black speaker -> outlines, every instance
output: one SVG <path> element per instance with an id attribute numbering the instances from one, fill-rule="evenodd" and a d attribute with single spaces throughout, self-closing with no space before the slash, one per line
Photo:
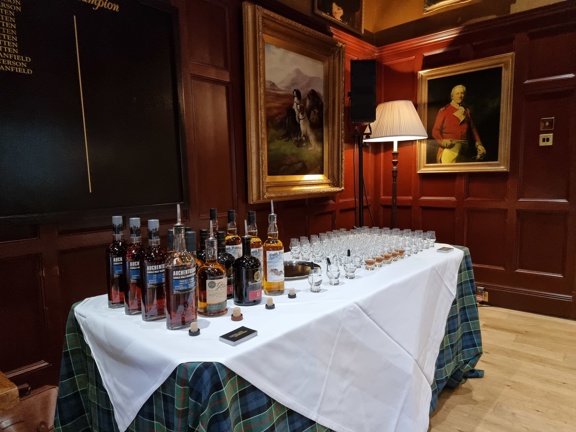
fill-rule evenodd
<path id="1" fill-rule="evenodd" d="M 352 123 L 370 123 L 375 121 L 376 113 L 376 60 L 373 59 L 369 60 L 351 60 L 351 80 L 350 103 L 350 117 Z"/>

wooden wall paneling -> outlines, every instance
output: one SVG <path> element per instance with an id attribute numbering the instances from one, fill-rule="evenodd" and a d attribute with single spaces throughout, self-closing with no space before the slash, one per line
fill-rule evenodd
<path id="1" fill-rule="evenodd" d="M 73 303 L 83 300 L 84 298 L 102 295 L 107 293 L 106 266 L 105 251 L 109 242 L 105 244 L 94 245 L 89 247 L 67 250 L 60 250 L 58 259 L 59 263 L 59 269 L 62 293 L 62 301 L 65 310 L 69 310 Z"/>
<path id="2" fill-rule="evenodd" d="M 474 263 L 475 267 L 483 267 L 492 270 L 492 272 L 500 273 L 506 270 L 506 255 L 508 251 L 506 230 L 507 224 L 507 209 L 489 209 L 481 208 L 466 208 L 465 212 L 466 216 L 465 229 L 465 243 L 473 253 Z"/>
<path id="3" fill-rule="evenodd" d="M 2 275 L 2 282 L 0 286 L 2 298 L 0 305 L 0 338 L 2 342 L 2 348 L 0 352 L 0 369 L 18 385 L 26 383 L 34 386 L 38 380 L 37 374 L 49 368 L 53 358 L 50 346 L 51 341 L 48 312 L 44 301 L 45 295 L 42 279 L 42 254 L 31 254 L 0 260 L 0 271 Z"/>
<path id="4" fill-rule="evenodd" d="M 570 138 L 570 123 L 576 113 L 574 108 L 575 92 L 573 87 L 568 89 L 556 90 L 527 94 L 524 101 L 525 105 L 525 115 L 522 121 L 523 136 L 522 155 L 522 166 L 519 177 L 519 199 L 524 200 L 529 199 L 538 200 L 541 205 L 542 201 L 557 200 L 568 201 L 570 189 L 570 171 L 575 161 Z M 541 146 L 539 142 L 539 134 L 549 134 L 553 134 L 553 146 Z M 554 118 L 554 129 L 542 131 L 540 125 L 542 118 Z"/>
<path id="5" fill-rule="evenodd" d="M 528 61 L 527 65 L 528 79 L 534 79 L 573 74 L 576 70 L 576 48 L 574 41 L 576 38 L 576 30 L 574 24 L 574 20 L 572 15 L 572 22 L 559 24 L 551 27 L 541 28 L 526 32 L 530 42 Z"/>
<path id="6" fill-rule="evenodd" d="M 190 62 L 226 71 L 230 70 L 230 42 L 231 18 L 229 10 L 229 2 L 223 2 L 216 0 L 195 0 L 186 7 L 183 14 L 185 18 L 188 29 L 188 58 Z"/>
<path id="7" fill-rule="evenodd" d="M 467 203 L 473 203 L 478 200 L 480 200 L 484 202 L 489 201 L 501 203 L 501 205 L 505 205 L 504 201 L 507 198 L 508 188 L 509 173 L 469 173 L 467 176 L 467 187 L 465 193 L 465 198 Z"/>
<path id="8" fill-rule="evenodd" d="M 212 207 L 216 207 L 221 218 L 225 219 L 227 210 L 235 208 L 235 192 L 237 185 L 234 174 L 235 154 L 231 144 L 229 121 L 231 109 L 228 86 L 223 83 L 193 77 L 189 98 L 192 107 L 188 114 L 193 117 L 194 131 L 192 138 L 196 144 L 196 170 L 192 175 L 196 184 L 198 209 L 202 214 Z"/>
<path id="9" fill-rule="evenodd" d="M 530 275 L 535 275 L 553 278 L 553 282 L 547 287 L 542 285 L 541 279 L 537 286 L 531 287 L 539 290 L 549 289 L 561 293 L 568 293 L 566 281 L 560 284 L 559 279 L 565 277 L 568 265 L 566 260 L 567 242 L 566 233 L 568 229 L 568 212 L 555 212 L 536 210 L 519 210 L 517 213 L 518 223 L 516 248 L 518 259 L 515 268 L 515 272 Z"/>
<path id="10" fill-rule="evenodd" d="M 419 228 L 425 231 L 435 230 L 437 242 L 455 244 L 460 244 L 456 239 L 457 213 L 456 208 L 445 207 L 421 206 L 420 210 L 421 214 L 422 223 Z"/>

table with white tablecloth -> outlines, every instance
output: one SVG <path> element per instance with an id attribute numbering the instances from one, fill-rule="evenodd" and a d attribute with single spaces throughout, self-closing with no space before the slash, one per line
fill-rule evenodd
<path id="1" fill-rule="evenodd" d="M 138 316 L 128 316 L 121 310 L 108 309 L 105 296 L 90 298 L 76 305 L 69 319 L 60 384 L 61 389 L 56 422 L 57 430 L 116 430 L 231 430 L 239 424 L 272 424 L 261 430 L 275 430 L 275 422 L 293 422 L 288 430 L 317 430 L 325 428 L 340 431 L 374 430 L 385 431 L 425 431 L 436 382 L 437 360 L 447 329 L 447 319 L 454 304 L 462 273 L 463 251 L 458 248 L 447 254 L 437 253 L 434 247 L 373 271 L 359 270 L 354 280 L 342 278 L 339 286 L 332 286 L 325 280 L 320 293 L 310 293 L 306 279 L 286 281 L 286 289 L 295 288 L 298 297 L 291 299 L 286 295 L 274 297 L 275 309 L 270 310 L 261 305 L 242 308 L 243 321 L 236 322 L 229 319 L 233 303 L 229 301 L 229 315 L 216 318 L 199 318 L 200 336 L 189 337 L 187 330 L 168 331 L 164 322 L 145 322 Z M 219 342 L 219 336 L 240 326 L 257 329 L 259 336 L 235 346 Z M 66 408 L 73 401 L 84 409 L 73 418 Z M 211 415 L 202 404 L 215 409 Z M 268 401 L 261 407 L 260 394 Z M 473 369 L 476 360 L 466 368 Z"/>

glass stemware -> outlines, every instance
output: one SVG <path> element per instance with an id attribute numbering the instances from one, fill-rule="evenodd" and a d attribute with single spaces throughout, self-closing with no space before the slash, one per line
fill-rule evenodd
<path id="1" fill-rule="evenodd" d="M 316 293 L 320 292 L 321 290 L 320 285 L 321 287 L 322 281 L 322 269 L 319 267 L 313 267 L 312 269 L 311 267 L 308 277 L 308 281 L 310 285 L 310 291 Z"/>

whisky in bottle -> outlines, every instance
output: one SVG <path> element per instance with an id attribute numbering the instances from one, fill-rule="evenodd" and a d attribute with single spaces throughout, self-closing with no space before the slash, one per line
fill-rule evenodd
<path id="1" fill-rule="evenodd" d="M 284 251 L 283 244 L 279 239 L 276 214 L 272 212 L 269 216 L 268 236 L 263 247 L 264 256 L 263 271 L 263 287 L 265 294 L 273 296 L 284 294 Z"/>
<path id="2" fill-rule="evenodd" d="M 200 229 L 200 248 L 197 252 L 196 256 L 201 262 L 205 262 L 206 258 L 206 250 L 205 243 L 209 236 L 209 233 L 207 229 Z"/>
<path id="3" fill-rule="evenodd" d="M 242 242 L 240 237 L 237 232 L 237 227 L 235 217 L 235 210 L 228 210 L 228 218 L 226 235 L 225 239 L 226 251 L 232 255 L 235 259 L 239 258 L 242 254 Z"/>
<path id="4" fill-rule="evenodd" d="M 130 230 L 130 242 L 126 251 L 125 266 L 126 288 L 124 295 L 124 307 L 126 315 L 133 315 L 141 313 L 141 278 L 140 263 L 144 253 L 144 250 L 141 239 L 140 217 L 129 218 Z"/>
<path id="5" fill-rule="evenodd" d="M 196 292 L 196 275 L 195 258 L 185 249 L 185 227 L 180 223 L 178 217 L 178 222 L 174 227 L 174 249 L 168 256 L 166 263 L 166 282 L 167 314 L 166 323 L 168 329 L 173 330 L 188 327 L 192 321 L 196 321 L 197 317 Z"/>
<path id="6" fill-rule="evenodd" d="M 160 246 L 159 227 L 159 219 L 150 219 L 148 222 L 148 247 L 145 249 L 141 263 L 142 297 L 141 301 L 142 305 L 142 319 L 145 321 L 151 321 L 161 319 L 166 317 L 165 276 L 165 271 L 166 251 Z"/>
<path id="7" fill-rule="evenodd" d="M 220 316 L 227 313 L 227 274 L 225 266 L 218 262 L 218 249 L 216 237 L 211 236 L 205 241 L 206 256 L 206 260 L 197 271 L 198 287 L 198 314 L 205 316 Z"/>
<path id="8" fill-rule="evenodd" d="M 212 229 L 214 233 L 217 233 L 218 231 L 218 226 L 217 209 L 215 208 L 210 208 L 210 220 L 212 224 Z"/>
<path id="9" fill-rule="evenodd" d="M 202 265 L 204 261 L 200 260 L 197 256 L 196 235 L 196 231 L 189 227 L 185 227 L 185 238 L 186 250 L 192 254 L 195 260 L 196 268 L 197 270 Z"/>
<path id="10" fill-rule="evenodd" d="M 262 265 L 263 262 L 263 244 L 262 240 L 258 237 L 258 230 L 256 222 L 256 213 L 253 211 L 249 211 L 248 214 L 247 233 L 251 238 L 251 255 L 259 260 Z"/>
<path id="11" fill-rule="evenodd" d="M 225 266 L 226 270 L 227 278 L 227 298 L 233 298 L 234 283 L 233 280 L 233 265 L 235 258 L 230 253 L 226 252 L 225 243 L 225 239 L 226 233 L 223 231 L 218 231 L 217 235 L 218 247 L 218 262 Z"/>
<path id="12" fill-rule="evenodd" d="M 172 252 L 173 248 L 174 238 L 173 228 L 169 228 L 167 231 L 167 245 L 166 252 L 168 253 Z"/>
<path id="13" fill-rule="evenodd" d="M 251 236 L 244 236 L 242 239 L 242 256 L 234 261 L 233 265 L 234 281 L 234 301 L 235 305 L 248 306 L 260 304 L 262 297 L 262 293 L 261 262 L 255 257 L 251 256 Z"/>
<path id="14" fill-rule="evenodd" d="M 111 308 L 122 308 L 124 305 L 125 280 L 124 273 L 124 261 L 126 253 L 126 243 L 123 239 L 123 223 L 122 216 L 112 216 L 113 232 L 113 240 L 106 250 L 107 284 L 108 306 Z"/>

